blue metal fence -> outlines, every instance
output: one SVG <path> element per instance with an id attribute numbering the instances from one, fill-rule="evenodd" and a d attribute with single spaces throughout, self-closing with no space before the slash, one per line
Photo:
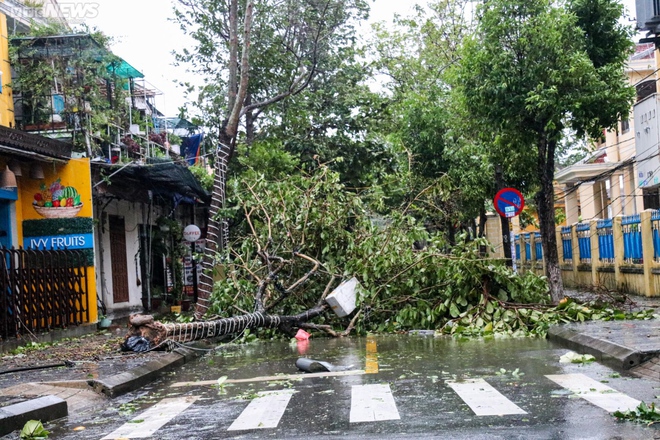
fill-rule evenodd
<path id="1" fill-rule="evenodd" d="M 596 221 L 596 232 L 593 239 L 597 241 L 598 255 L 592 255 L 591 242 L 591 223 L 579 223 L 574 225 L 578 243 L 577 242 L 579 263 L 592 264 L 592 258 L 598 258 L 601 263 L 608 264 L 615 264 L 615 249 L 613 231 L 613 219 L 605 219 Z M 643 264 L 643 249 L 641 219 L 640 213 L 621 217 L 621 230 L 623 238 L 623 259 L 626 264 Z M 526 260 L 530 261 L 532 257 L 532 245 L 535 252 L 534 257 L 536 261 L 543 261 L 543 252 L 541 235 L 538 231 L 522 235 Z M 655 263 L 660 263 L 660 210 L 654 210 L 651 214 L 651 225 L 653 252 L 653 259 Z M 562 256 L 565 263 L 571 263 L 573 259 L 573 245 L 572 226 L 561 227 Z M 516 251 L 519 256 L 521 248 L 520 235 L 516 235 Z"/>
<path id="2" fill-rule="evenodd" d="M 561 227 L 561 232 L 563 252 L 563 261 L 572 261 L 572 230 L 571 226 Z"/>
<path id="3" fill-rule="evenodd" d="M 516 260 L 520 260 L 521 258 L 520 240 L 520 236 L 521 235 L 517 234 L 515 236 L 515 246 Z"/>
<path id="4" fill-rule="evenodd" d="M 590 225 L 587 223 L 580 223 L 576 225 L 576 230 L 578 238 L 579 256 L 579 261 L 582 263 L 591 263 L 591 248 L 590 229 Z"/>
<path id="5" fill-rule="evenodd" d="M 654 259 L 656 262 L 660 262 L 660 210 L 655 210 L 652 214 L 651 219 L 652 231 L 652 235 L 654 251 Z"/>
<path id="6" fill-rule="evenodd" d="M 622 217 L 622 226 L 624 246 L 624 259 L 627 263 L 640 264 L 643 262 L 641 226 L 641 219 L 639 214 L 626 216 Z"/>
<path id="7" fill-rule="evenodd" d="M 598 240 L 599 258 L 601 262 L 608 263 L 614 263 L 614 244 L 612 224 L 613 225 L 612 219 L 606 219 L 597 221 L 597 232 Z"/>

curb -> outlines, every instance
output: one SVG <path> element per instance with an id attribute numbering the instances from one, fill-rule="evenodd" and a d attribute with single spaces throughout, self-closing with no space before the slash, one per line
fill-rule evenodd
<path id="1" fill-rule="evenodd" d="M 68 416 L 68 409 L 66 401 L 56 396 L 44 396 L 39 398 L 0 408 L 0 437 L 17 430 L 22 429 L 26 422 L 33 419 L 45 422 Z"/>
<path id="2" fill-rule="evenodd" d="M 169 354 L 159 359 L 150 361 L 144 365 L 135 368 L 125 372 L 103 379 L 98 379 L 87 381 L 88 385 L 96 392 L 111 398 L 119 396 L 138 389 L 159 378 L 163 373 L 180 366 L 195 359 L 200 356 L 194 349 L 180 347 L 175 349 Z"/>
<path id="3" fill-rule="evenodd" d="M 551 326 L 548 331 L 547 336 L 549 340 L 557 342 L 571 349 L 584 353 L 593 355 L 600 362 L 617 369 L 628 370 L 654 357 L 655 352 L 645 352 L 632 349 L 613 342 L 593 337 L 569 328 L 561 326 Z"/>

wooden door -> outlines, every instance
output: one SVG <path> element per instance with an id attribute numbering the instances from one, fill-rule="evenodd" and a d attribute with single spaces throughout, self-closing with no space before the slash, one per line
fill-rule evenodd
<path id="1" fill-rule="evenodd" d="M 112 275 L 113 303 L 129 302 L 128 272 L 127 255 L 125 227 L 125 222 L 123 217 L 113 216 L 109 216 L 110 247 L 111 269 Z"/>

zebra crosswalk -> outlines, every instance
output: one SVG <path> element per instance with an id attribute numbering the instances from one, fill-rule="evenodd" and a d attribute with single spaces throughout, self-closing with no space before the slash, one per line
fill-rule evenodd
<path id="1" fill-rule="evenodd" d="M 471 379 L 462 381 L 447 381 L 447 385 L 457 393 L 461 398 L 472 410 L 478 416 L 501 415 L 526 414 L 526 412 L 508 399 L 483 379 Z"/>
<path id="2" fill-rule="evenodd" d="M 437 385 L 445 388 L 443 392 L 455 393 L 469 408 L 475 416 L 498 416 L 502 417 L 528 414 L 530 410 L 511 400 L 485 379 L 471 379 L 467 380 L 448 380 Z M 374 422 L 397 421 L 401 419 L 397 405 L 397 397 L 389 383 L 350 384 L 350 402 L 349 423 L 369 424 Z M 282 418 L 286 415 L 290 402 L 295 399 L 296 391 L 291 388 L 257 393 L 242 411 L 225 430 L 230 431 L 245 431 L 277 428 Z M 544 375 L 543 377 L 578 397 L 608 412 L 631 410 L 637 407 L 640 402 L 583 374 Z M 189 397 L 165 398 L 124 425 L 102 438 L 103 440 L 153 437 L 155 432 L 196 403 L 197 397 Z M 328 393 L 324 393 L 323 399 L 330 398 Z"/>
<path id="3" fill-rule="evenodd" d="M 150 437 L 159 429 L 174 418 L 176 416 L 184 411 L 195 402 L 199 398 L 190 396 L 179 398 L 165 398 L 152 407 L 111 433 L 102 438 L 102 440 L 107 440 L 131 438 L 143 438 Z"/>
<path id="4" fill-rule="evenodd" d="M 636 408 L 641 402 L 611 388 L 601 383 L 582 374 L 565 374 L 563 375 L 546 375 L 547 378 L 589 402 L 609 412 L 624 411 Z"/>
<path id="5" fill-rule="evenodd" d="M 351 400 L 350 423 L 379 421 L 390 420 L 398 420 L 400 418 L 389 384 L 369 384 L 365 385 L 356 385 L 352 387 Z"/>
<path id="6" fill-rule="evenodd" d="M 285 411 L 294 392 L 293 390 L 287 389 L 285 390 L 259 392 L 258 397 L 254 398 L 241 414 L 231 425 L 228 429 L 229 431 L 273 428 L 277 427 L 281 418 Z"/>

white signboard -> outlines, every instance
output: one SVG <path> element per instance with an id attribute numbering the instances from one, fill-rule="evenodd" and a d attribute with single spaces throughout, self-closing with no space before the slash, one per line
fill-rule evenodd
<path id="1" fill-rule="evenodd" d="M 186 226 L 183 231 L 183 237 L 186 241 L 190 242 L 194 242 L 198 240 L 199 239 L 201 235 L 201 231 L 199 227 L 193 224 Z"/>

